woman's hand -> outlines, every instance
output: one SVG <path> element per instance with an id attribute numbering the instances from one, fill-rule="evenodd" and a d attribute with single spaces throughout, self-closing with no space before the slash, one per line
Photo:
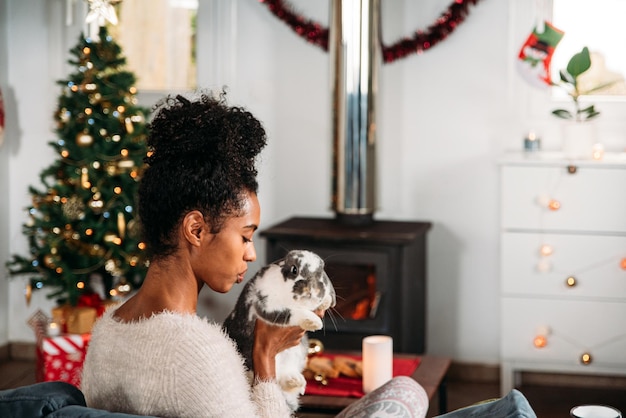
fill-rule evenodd
<path id="1" fill-rule="evenodd" d="M 299 345 L 306 331 L 297 326 L 287 327 L 272 325 L 262 320 L 256 319 L 253 353 L 253 366 L 255 378 L 259 380 L 271 380 L 275 378 L 275 356 L 280 352 L 284 350 Z"/>

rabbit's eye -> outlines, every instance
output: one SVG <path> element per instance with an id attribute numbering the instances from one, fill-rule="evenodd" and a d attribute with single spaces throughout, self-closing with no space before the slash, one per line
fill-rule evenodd
<path id="1" fill-rule="evenodd" d="M 298 273 L 298 268 L 294 265 L 292 266 L 291 267 L 291 272 L 293 275 L 297 275 Z"/>

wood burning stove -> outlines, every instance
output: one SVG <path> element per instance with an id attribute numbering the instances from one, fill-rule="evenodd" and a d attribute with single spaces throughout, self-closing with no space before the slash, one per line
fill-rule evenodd
<path id="1" fill-rule="evenodd" d="M 332 314 L 334 321 L 327 316 L 324 330 L 308 334 L 313 338 L 319 338 L 328 349 L 360 350 L 363 337 L 374 334 L 383 334 L 393 336 L 395 352 L 423 354 L 426 348 L 426 234 L 432 225 L 427 222 L 374 221 L 363 224 L 352 224 L 333 219 L 295 217 L 275 225 L 259 234 L 267 240 L 266 262 L 271 262 L 283 257 L 291 249 L 306 249 L 316 252 L 325 260 L 327 272 L 334 285 L 337 295 L 337 305 Z"/>

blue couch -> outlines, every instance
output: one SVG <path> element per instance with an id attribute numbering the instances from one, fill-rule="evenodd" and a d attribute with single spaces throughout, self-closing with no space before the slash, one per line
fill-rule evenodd
<path id="1" fill-rule="evenodd" d="M 87 407 L 82 392 L 73 385 L 63 382 L 46 382 L 18 388 L 0 391 L 0 418 L 37 418 L 41 417 L 52 418 L 140 418 L 139 416 L 121 413 L 115 413 Z M 512 390 L 508 395 L 500 399 L 475 405 L 457 410 L 438 417 L 439 418 L 537 418 L 535 414 L 525 397 L 518 390 Z"/>
<path id="2" fill-rule="evenodd" d="M 36 418 L 40 417 L 53 418 L 70 418 L 74 417 L 87 418 L 138 418 L 138 416 L 120 413 L 114 413 L 87 407 L 83 393 L 76 387 L 68 383 L 56 381 L 57 382 L 46 382 L 0 391 L 0 418 Z"/>

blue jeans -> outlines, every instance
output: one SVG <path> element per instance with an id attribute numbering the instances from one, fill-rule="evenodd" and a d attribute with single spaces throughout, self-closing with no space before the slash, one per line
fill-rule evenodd
<path id="1" fill-rule="evenodd" d="M 514 389 L 504 397 L 496 400 L 459 409 L 440 416 L 437 418 L 530 418 L 537 418 L 527 399 L 518 390 Z"/>

